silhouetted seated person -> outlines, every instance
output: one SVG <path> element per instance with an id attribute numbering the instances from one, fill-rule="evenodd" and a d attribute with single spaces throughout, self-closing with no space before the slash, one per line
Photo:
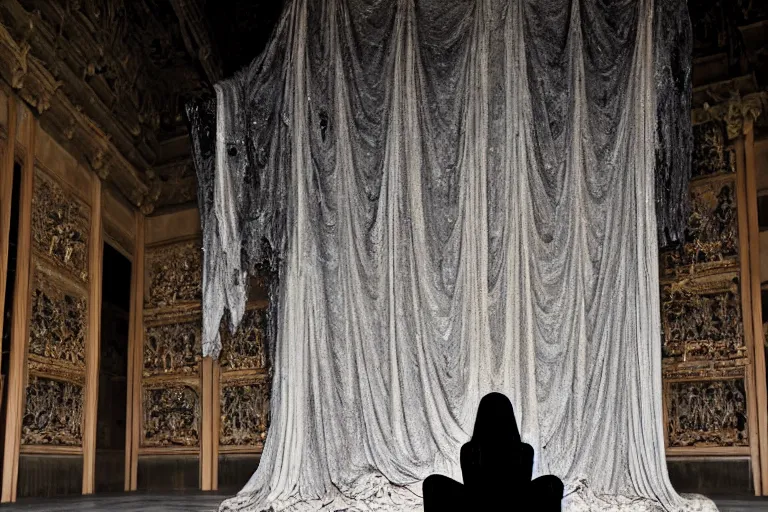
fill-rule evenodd
<path id="1" fill-rule="evenodd" d="M 516 423 L 512 405 L 507 397 L 499 393 L 490 393 L 480 401 L 472 439 L 461 448 L 460 460 L 464 485 L 442 475 L 431 475 L 424 481 L 423 488 L 425 512 L 480 511 L 514 511 L 534 510 L 543 512 L 560 511 L 564 485 L 558 477 L 551 475 L 542 476 L 531 481 L 534 451 L 531 446 L 522 442 Z"/>

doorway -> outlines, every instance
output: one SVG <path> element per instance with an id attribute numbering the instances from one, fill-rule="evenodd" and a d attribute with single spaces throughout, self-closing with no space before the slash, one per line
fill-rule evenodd
<path id="1" fill-rule="evenodd" d="M 106 242 L 103 253 L 100 355 L 97 423 L 95 487 L 96 492 L 119 492 L 124 491 L 126 422 L 128 355 L 132 265 L 130 260 Z"/>

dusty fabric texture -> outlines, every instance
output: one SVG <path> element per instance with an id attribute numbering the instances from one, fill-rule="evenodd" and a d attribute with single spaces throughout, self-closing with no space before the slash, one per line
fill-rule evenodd
<path id="1" fill-rule="evenodd" d="M 690 29 L 684 0 L 616 0 L 290 0 L 266 50 L 247 70 L 216 86 L 216 105 L 191 109 L 204 229 L 204 354 L 218 355 L 218 327 L 223 315 L 237 328 L 247 295 L 247 275 L 269 250 L 279 278 L 273 291 L 272 344 L 274 371 L 269 435 L 258 470 L 238 496 L 221 504 L 221 511 L 421 510 L 420 481 L 433 472 L 460 480 L 459 448 L 468 440 L 480 398 L 491 390 L 507 394 L 514 404 L 523 440 L 535 448 L 534 476 L 554 473 L 566 483 L 566 510 L 714 510 L 704 497 L 678 497 L 667 477 L 662 428 L 657 240 L 681 237 L 690 160 Z"/>

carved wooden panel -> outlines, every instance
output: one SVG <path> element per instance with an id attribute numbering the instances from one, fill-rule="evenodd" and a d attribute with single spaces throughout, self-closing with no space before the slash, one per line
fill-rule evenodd
<path id="1" fill-rule="evenodd" d="M 249 446 L 254 446 L 265 441 L 269 422 L 269 389 L 267 381 L 253 383 L 222 386 L 220 396 L 220 445 Z"/>
<path id="2" fill-rule="evenodd" d="M 42 171 L 36 169 L 34 183 L 32 215 L 32 234 L 33 246 L 37 253 L 50 261 L 53 265 L 64 270 L 83 282 L 88 281 L 88 246 L 90 209 L 71 193 L 67 193 Z"/>
<path id="3" fill-rule="evenodd" d="M 662 287 L 662 328 L 663 345 L 662 354 L 665 364 L 700 360 L 707 361 L 747 358 L 744 336 L 739 285 L 735 277 L 733 280 L 723 279 L 714 281 L 673 283 Z"/>
<path id="4" fill-rule="evenodd" d="M 222 325 L 221 334 L 222 348 L 220 356 L 220 363 L 222 371 L 248 369 L 263 369 L 267 366 L 266 343 L 267 318 L 265 309 L 254 309 L 246 311 L 236 333 L 232 335 L 226 325 Z"/>
<path id="5" fill-rule="evenodd" d="M 718 180 L 702 183 L 692 188 L 692 211 L 689 219 L 685 242 L 681 248 L 664 253 L 662 259 L 665 275 L 694 273 L 693 266 L 699 266 L 700 270 L 723 268 L 735 265 L 738 257 L 738 214 L 734 179 L 730 178 L 725 180 Z"/>
<path id="6" fill-rule="evenodd" d="M 192 387 L 179 383 L 168 383 L 161 387 L 153 388 L 145 387 L 143 391 L 143 427 L 142 446 L 149 447 L 198 446 L 199 442 L 200 406 L 200 397 L 198 391 Z"/>
<path id="7" fill-rule="evenodd" d="M 728 145 L 724 124 L 714 121 L 693 126 L 694 144 L 692 158 L 692 178 L 724 173 L 736 173 L 736 160 L 734 147 Z"/>
<path id="8" fill-rule="evenodd" d="M 200 301 L 202 296 L 202 252 L 198 241 L 190 241 L 153 248 L 147 251 L 146 263 L 149 271 L 149 289 L 145 308 L 160 308 L 173 306 L 178 303 Z"/>
<path id="9" fill-rule="evenodd" d="M 199 317 L 194 319 L 175 323 L 155 325 L 148 325 L 145 330 L 144 363 L 143 375 L 147 377 L 165 374 L 190 374 L 198 372 L 202 358 L 201 332 L 202 328 L 202 321 Z"/>
<path id="10" fill-rule="evenodd" d="M 83 386 L 74 383 L 55 380 L 43 377 L 31 376 L 26 391 L 26 404 L 24 416 L 22 422 L 22 443 L 28 445 L 55 445 L 78 446 L 82 444 L 82 429 L 84 390 Z"/>
<path id="11" fill-rule="evenodd" d="M 83 372 L 85 368 L 85 344 L 88 322 L 87 297 L 81 292 L 74 291 L 61 280 L 45 272 L 39 266 L 35 271 L 32 290 L 29 347 L 29 353 L 54 361 L 70 364 Z"/>
<path id="12" fill-rule="evenodd" d="M 668 383 L 667 399 L 667 426 L 669 446 L 679 447 L 694 446 L 748 446 L 746 393 L 743 379 L 718 380 Z"/>

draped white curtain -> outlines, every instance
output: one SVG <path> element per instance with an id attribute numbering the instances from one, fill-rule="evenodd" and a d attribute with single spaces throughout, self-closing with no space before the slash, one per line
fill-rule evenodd
<path id="1" fill-rule="evenodd" d="M 555 474 L 566 483 L 565 510 L 714 510 L 704 497 L 680 498 L 668 481 L 663 442 L 655 168 L 658 77 L 653 0 L 291 0 L 266 52 L 247 71 L 217 86 L 215 159 L 200 165 L 205 241 L 205 354 L 219 353 L 218 324 L 227 309 L 235 326 L 244 310 L 246 274 L 265 237 L 279 253 L 279 285 L 276 296 L 271 427 L 258 470 L 238 496 L 222 504 L 221 510 L 421 510 L 420 482 L 431 473 L 444 473 L 460 481 L 459 449 L 469 438 L 480 398 L 498 390 L 513 401 L 523 440 L 535 447 L 535 475 Z"/>

